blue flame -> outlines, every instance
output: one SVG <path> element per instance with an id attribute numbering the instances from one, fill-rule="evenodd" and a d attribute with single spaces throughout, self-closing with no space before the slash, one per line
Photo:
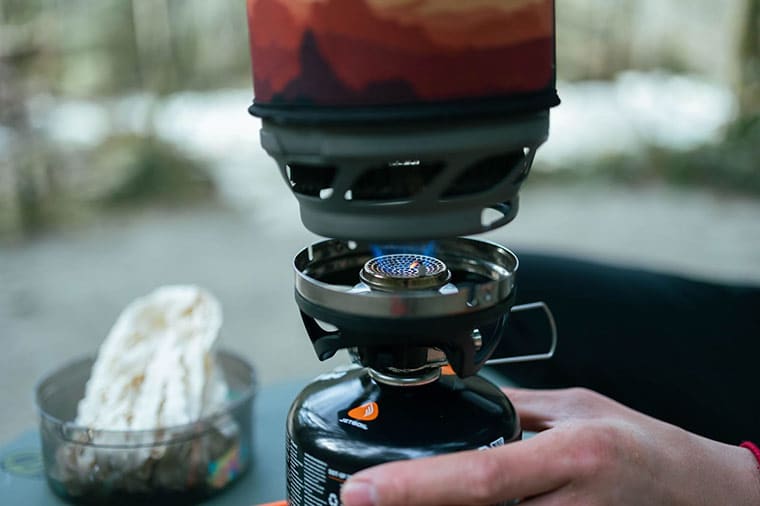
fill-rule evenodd
<path id="1" fill-rule="evenodd" d="M 394 244 L 370 244 L 370 250 L 374 258 L 377 257 L 394 254 L 415 254 L 434 257 L 437 249 L 437 245 L 435 241 L 431 241 L 424 243 Z"/>

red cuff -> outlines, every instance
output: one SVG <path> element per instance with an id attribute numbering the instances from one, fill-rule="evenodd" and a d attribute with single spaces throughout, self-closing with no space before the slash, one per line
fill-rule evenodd
<path id="1" fill-rule="evenodd" d="M 745 442 L 741 443 L 739 447 L 745 448 L 752 452 L 757 461 L 758 465 L 758 470 L 760 470 L 760 448 L 755 444 L 746 440 Z"/>

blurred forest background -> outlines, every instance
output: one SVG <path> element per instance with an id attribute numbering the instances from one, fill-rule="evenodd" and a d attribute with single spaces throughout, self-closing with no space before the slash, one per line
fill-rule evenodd
<path id="1" fill-rule="evenodd" d="M 241 112 L 251 97 L 244 1 L 233 0 L 0 0 L 0 235 L 5 241 L 85 219 L 89 212 L 155 201 L 164 203 L 212 198 L 225 183 L 222 172 L 209 165 L 209 154 L 194 148 L 192 139 L 167 123 L 197 119 L 238 97 Z M 602 115 L 591 133 L 567 140 L 535 168 L 544 179 L 608 178 L 632 184 L 657 181 L 681 185 L 702 185 L 718 191 L 760 195 L 760 123 L 757 116 L 760 100 L 759 0 L 563 0 L 557 3 L 559 94 L 587 120 L 590 113 Z M 622 115 L 606 102 L 612 93 L 615 107 L 621 106 L 636 131 L 605 138 L 605 116 Z M 664 130 L 688 130 L 671 142 Z M 183 116 L 169 117 L 169 110 L 183 109 Z M 594 85 L 571 87 L 580 81 Z M 573 144 L 596 145 L 578 149 Z"/>

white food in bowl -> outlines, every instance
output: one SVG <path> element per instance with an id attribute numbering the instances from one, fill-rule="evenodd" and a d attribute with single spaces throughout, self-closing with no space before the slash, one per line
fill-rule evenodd
<path id="1" fill-rule="evenodd" d="M 196 286 L 176 285 L 162 287 L 128 305 L 120 315 L 100 349 L 86 388 L 85 396 L 79 404 L 76 424 L 94 429 L 117 430 L 151 430 L 188 424 L 222 409 L 227 398 L 227 386 L 212 354 L 222 322 L 221 305 L 210 293 Z"/>

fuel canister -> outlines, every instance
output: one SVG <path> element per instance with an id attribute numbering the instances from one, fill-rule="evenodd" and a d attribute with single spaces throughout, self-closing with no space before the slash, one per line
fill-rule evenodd
<path id="1" fill-rule="evenodd" d="M 467 450 L 486 450 L 520 439 L 521 431 L 516 413 L 511 403 L 496 385 L 478 376 L 462 379 L 452 374 L 443 374 L 437 379 L 424 385 L 400 386 L 385 384 L 373 378 L 366 367 L 324 374 L 306 387 L 294 401 L 287 419 L 287 495 L 290 506 L 319 505 L 339 506 L 340 487 L 352 474 L 369 467 L 391 461 L 420 458 Z"/>

